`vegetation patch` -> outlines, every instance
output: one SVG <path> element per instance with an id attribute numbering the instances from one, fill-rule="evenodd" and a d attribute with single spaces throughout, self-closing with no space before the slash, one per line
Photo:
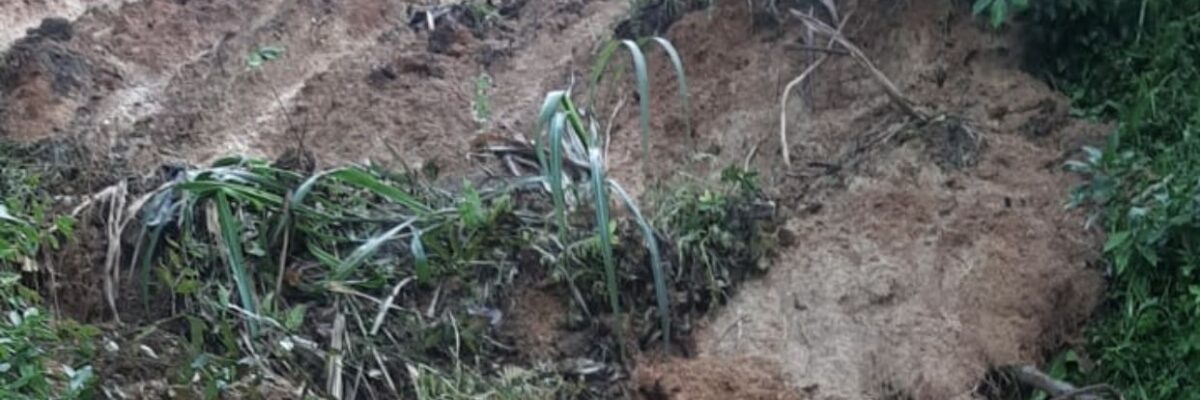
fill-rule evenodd
<path id="1" fill-rule="evenodd" d="M 1107 235 L 1104 251 L 1110 284 L 1108 302 L 1087 332 L 1086 351 L 1064 353 L 1054 362 L 1072 381 L 1108 383 L 1122 389 L 1126 398 L 1153 399 L 1194 398 L 1200 372 L 1200 311 L 1199 244 L 1196 233 L 1200 226 L 1200 139 L 1196 138 L 1200 125 L 1200 73 L 1196 43 L 1200 42 L 1200 3 L 1185 1 L 1033 1 L 1028 16 L 1032 23 L 1030 33 L 1041 50 L 1035 53 L 1034 64 L 1075 101 L 1076 114 L 1115 119 L 1117 126 L 1104 145 L 1085 149 L 1084 156 L 1068 165 L 1090 179 L 1074 193 L 1071 204 L 1092 206 L 1095 213 L 1090 226 L 1101 227 Z"/>
<path id="2" fill-rule="evenodd" d="M 652 194 L 654 209 L 640 209 L 636 196 L 608 177 L 608 136 L 591 114 L 576 107 L 569 90 L 548 93 L 532 138 L 499 138 L 481 132 L 476 154 L 509 171 L 445 186 L 432 170 L 391 170 L 364 164 L 315 171 L 286 162 L 229 156 L 204 167 L 166 166 L 149 178 L 109 178 L 102 190 L 84 189 L 85 196 L 66 197 L 39 180 L 52 170 L 26 174 L 22 168 L 4 168 L 5 207 L 1 211 L 4 311 L 12 316 L 3 328 L 4 352 L 23 367 L 2 370 L 7 397 L 163 396 L 183 392 L 199 398 L 568 398 L 621 396 L 634 354 L 643 351 L 672 351 L 690 330 L 692 320 L 722 303 L 740 281 L 765 268 L 780 223 L 773 203 L 760 192 L 753 173 L 735 169 Z M 103 292 L 104 316 L 104 334 L 51 318 L 37 299 L 38 283 L 49 275 L 30 268 L 73 236 L 73 216 L 87 222 L 88 239 L 106 242 L 81 258 Z M 566 314 L 542 316 L 585 341 L 555 360 L 535 360 L 503 326 L 513 298 L 532 290 L 550 292 L 566 305 Z M 609 61 L 627 54 L 640 95 L 642 145 L 648 143 L 648 88 L 642 44 L 661 47 L 676 67 L 683 112 L 687 112 L 686 85 L 677 53 L 668 41 L 656 38 L 642 42 L 614 41 L 603 50 L 592 83 L 599 83 Z M 483 127 L 489 123 L 488 76 L 479 76 L 472 115 Z M 282 50 L 263 46 L 246 58 L 254 69 L 279 57 Z M 70 209 L 49 208 L 51 199 L 62 200 Z M 74 359 L 60 349 L 82 349 Z"/>

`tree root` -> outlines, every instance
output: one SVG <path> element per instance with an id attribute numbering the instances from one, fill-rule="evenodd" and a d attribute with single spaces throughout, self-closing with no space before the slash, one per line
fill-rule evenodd
<path id="1" fill-rule="evenodd" d="M 1078 388 L 1069 383 L 1055 379 L 1031 365 L 1023 365 L 1011 368 L 1010 371 L 1019 382 L 1042 390 L 1052 396 L 1051 400 L 1066 400 L 1070 399 L 1085 400 L 1123 399 L 1119 392 L 1107 384 L 1101 384 Z"/>

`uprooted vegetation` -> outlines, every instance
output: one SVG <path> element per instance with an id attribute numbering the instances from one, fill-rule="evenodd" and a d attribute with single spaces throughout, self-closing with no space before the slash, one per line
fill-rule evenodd
<path id="1" fill-rule="evenodd" d="M 203 168 L 169 165 L 146 177 L 116 179 L 117 183 L 76 198 L 69 211 L 45 209 L 52 186 L 42 185 L 27 167 L 5 168 L 6 205 L 3 223 L 4 254 L 6 311 L 24 315 L 5 326 L 5 336 L 24 340 L 13 352 L 60 360 L 59 338 L 47 334 L 66 325 L 42 318 L 33 289 L 56 278 L 57 270 L 38 267 L 36 260 L 54 252 L 60 240 L 73 240 L 70 222 L 78 218 L 91 239 L 108 243 L 81 260 L 103 265 L 69 265 L 77 272 L 97 273 L 99 290 L 89 301 L 103 304 L 103 319 L 128 325 L 104 333 L 69 337 L 107 350 L 62 369 L 66 377 L 30 360 L 39 382 L 25 376 L 4 376 L 13 395 L 140 397 L 183 392 L 206 398 L 222 396 L 373 398 L 544 398 L 621 396 L 632 357 L 643 351 L 677 353 L 694 320 L 724 301 L 740 281 L 765 268 L 779 223 L 774 204 L 764 197 L 752 172 L 731 168 L 715 178 L 678 178 L 688 184 L 658 194 L 655 209 L 644 215 L 635 198 L 607 175 L 607 137 L 595 119 L 575 108 L 569 91 L 547 95 L 534 139 L 482 136 L 476 156 L 507 171 L 448 185 L 432 170 L 393 170 L 358 164 L 318 171 L 289 162 L 230 156 Z M 553 359 L 538 359 L 534 350 L 515 346 L 523 332 L 504 329 L 508 303 L 521 292 L 547 291 L 569 306 L 566 315 L 544 315 L 559 330 L 579 333 L 587 341 Z M 646 70 L 639 45 L 625 40 L 608 47 L 606 61 L 619 45 L 629 52 L 647 120 Z M 668 41 L 655 39 L 677 64 L 678 57 Z M 65 295 L 51 284 L 41 297 Z"/>

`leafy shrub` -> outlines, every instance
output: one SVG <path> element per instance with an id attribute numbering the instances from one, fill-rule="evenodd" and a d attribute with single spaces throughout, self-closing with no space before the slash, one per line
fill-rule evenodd
<path id="1" fill-rule="evenodd" d="M 1084 382 L 1103 382 L 1124 389 L 1126 397 L 1144 399 L 1197 399 L 1195 388 L 1200 382 L 1200 235 L 1200 139 L 1196 136 L 1200 123 L 1200 59 L 1200 2 L 1186 1 L 1057 0 L 1033 2 L 1031 35 L 1041 56 L 1053 55 L 1039 65 L 1073 100 L 1084 115 L 1115 118 L 1118 125 L 1103 149 L 1087 148 L 1085 158 L 1068 165 L 1090 179 L 1072 195 L 1071 203 L 1093 205 L 1097 211 L 1092 222 L 1100 222 L 1108 236 L 1103 250 L 1109 266 L 1110 284 L 1107 305 L 1088 330 L 1086 356 L 1095 363 L 1080 363 L 1068 379 Z"/>
<path id="2" fill-rule="evenodd" d="M 4 313 L 0 321 L 0 398 L 11 399 L 42 399 L 51 398 L 62 399 L 91 398 L 95 379 L 91 366 L 86 364 L 91 352 L 90 339 L 95 333 L 93 328 L 53 321 L 48 313 L 37 304 L 37 294 L 19 284 L 19 275 L 0 271 L 0 312 Z"/>

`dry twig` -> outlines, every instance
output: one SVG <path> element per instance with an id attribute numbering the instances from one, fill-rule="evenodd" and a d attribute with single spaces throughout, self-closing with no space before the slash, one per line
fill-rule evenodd
<path id="1" fill-rule="evenodd" d="M 827 53 L 808 67 L 798 76 L 789 82 L 785 87 L 781 96 L 780 105 L 780 138 L 782 150 L 782 154 L 786 166 L 791 167 L 790 151 L 787 136 L 787 123 L 786 114 L 788 97 L 794 87 L 802 83 L 811 74 L 828 59 L 831 53 Z M 849 14 L 847 17 L 839 22 L 839 31 L 843 28 L 849 19 Z M 833 40 L 831 39 L 826 47 L 832 50 Z M 836 10 L 831 8 L 831 15 L 837 15 Z"/>
<path id="2" fill-rule="evenodd" d="M 791 10 L 792 15 L 798 18 L 810 28 L 819 33 L 829 36 L 831 40 L 836 42 L 850 52 L 851 56 L 870 72 L 875 79 L 885 90 L 890 99 L 900 107 L 907 114 L 923 122 L 928 121 L 931 117 L 913 107 L 913 102 L 901 93 L 898 87 L 878 69 L 874 65 L 862 50 L 845 38 L 841 31 L 841 26 L 836 29 L 821 21 L 813 16 L 795 10 Z"/>

